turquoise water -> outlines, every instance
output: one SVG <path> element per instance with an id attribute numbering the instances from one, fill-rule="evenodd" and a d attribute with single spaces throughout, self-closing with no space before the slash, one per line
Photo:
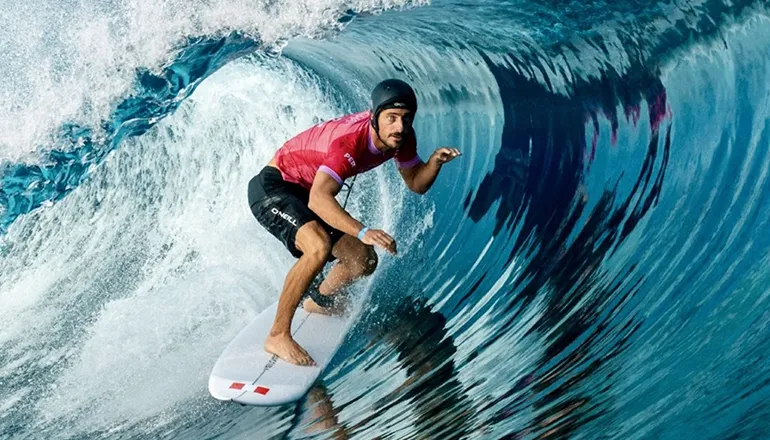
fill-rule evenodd
<path id="1" fill-rule="evenodd" d="M 478 2 L 386 3 L 324 2 L 259 4 L 246 1 L 154 4 L 105 2 L 3 5 L 4 50 L 0 164 L 0 438 L 359 438 L 364 439 L 767 438 L 768 358 L 768 199 L 770 22 L 763 2 Z M 426 197 L 409 194 L 390 164 L 358 179 L 349 206 L 356 217 L 393 233 L 402 251 L 397 257 L 382 255 L 377 274 L 358 288 L 369 292 L 367 308 L 321 381 L 302 403 L 278 408 L 250 408 L 216 402 L 206 391 L 207 376 L 222 349 L 248 321 L 273 302 L 293 259 L 256 223 L 246 207 L 246 184 L 285 140 L 315 122 L 366 108 L 370 88 L 384 77 L 401 77 L 414 85 L 421 106 L 415 122 L 421 156 L 443 145 L 460 147 L 464 156 L 446 166 Z"/>

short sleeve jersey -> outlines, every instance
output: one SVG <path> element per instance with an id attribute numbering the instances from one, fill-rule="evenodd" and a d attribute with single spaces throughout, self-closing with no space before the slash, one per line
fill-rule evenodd
<path id="1" fill-rule="evenodd" d="M 394 157 L 399 168 L 411 168 L 421 162 L 416 150 L 416 141 L 414 136 L 409 136 L 398 150 L 382 152 L 375 147 L 370 135 L 369 124 L 371 112 L 366 111 L 345 116 L 315 125 L 286 142 L 276 153 L 274 158 L 286 181 L 296 183 L 307 189 L 311 188 L 314 179 L 318 171 L 326 173 L 342 184 L 346 179 L 374 168 Z"/>

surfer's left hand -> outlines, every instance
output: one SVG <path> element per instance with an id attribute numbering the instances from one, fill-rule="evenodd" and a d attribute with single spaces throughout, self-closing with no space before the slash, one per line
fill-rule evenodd
<path id="1" fill-rule="evenodd" d="M 462 154 L 457 148 L 446 147 L 442 147 L 435 150 L 431 156 L 429 160 L 441 165 L 451 161 Z"/>

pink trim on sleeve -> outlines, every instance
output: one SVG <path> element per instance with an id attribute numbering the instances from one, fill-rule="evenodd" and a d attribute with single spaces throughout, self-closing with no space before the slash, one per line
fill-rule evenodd
<path id="1" fill-rule="evenodd" d="M 327 166 L 323 165 L 319 167 L 318 171 L 324 172 L 332 177 L 341 185 L 342 185 L 343 181 L 343 179 L 333 170 Z"/>
<path id="2" fill-rule="evenodd" d="M 406 162 L 401 162 L 397 159 L 394 159 L 398 167 L 404 169 L 408 169 L 413 167 L 421 163 L 421 159 L 419 156 L 415 156 L 414 158 Z"/>

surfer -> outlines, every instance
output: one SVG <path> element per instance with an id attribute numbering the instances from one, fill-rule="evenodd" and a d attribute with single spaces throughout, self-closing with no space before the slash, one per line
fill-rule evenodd
<path id="1" fill-rule="evenodd" d="M 351 216 L 335 199 L 346 179 L 374 168 L 393 158 L 405 183 L 411 191 L 422 195 L 431 187 L 443 165 L 461 154 L 457 148 L 441 147 L 433 152 L 426 163 L 417 155 L 416 138 L 412 125 L 417 108 L 416 94 L 406 82 L 389 78 L 373 88 L 371 110 L 348 115 L 313 126 L 286 142 L 267 165 L 249 182 L 248 199 L 253 214 L 261 225 L 282 242 L 292 255 L 299 259 L 288 273 L 280 296 L 275 320 L 264 345 L 265 350 L 292 364 L 310 366 L 316 362 L 291 336 L 290 327 L 295 311 L 305 292 L 309 294 L 302 307 L 313 313 L 323 313 L 333 306 L 333 295 L 356 280 L 373 273 L 378 261 L 374 245 L 395 255 L 397 251 L 396 241 L 386 231 L 368 227 Z M 308 288 L 326 263 L 336 258 L 337 262 L 317 288 Z"/>

